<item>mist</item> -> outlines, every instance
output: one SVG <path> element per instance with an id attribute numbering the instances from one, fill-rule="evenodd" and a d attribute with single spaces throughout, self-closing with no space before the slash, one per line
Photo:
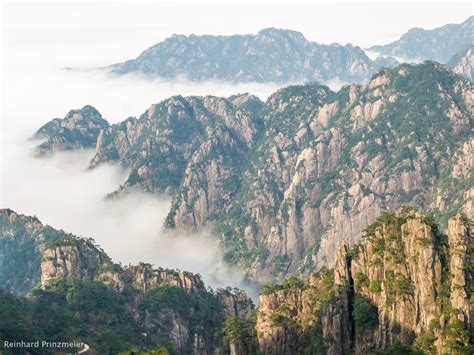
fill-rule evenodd
<path id="1" fill-rule="evenodd" d="M 3 78 L 0 167 L 0 208 L 9 208 L 21 214 L 36 216 L 44 223 L 80 236 L 92 237 L 114 261 L 122 264 L 147 262 L 159 267 L 175 268 L 200 273 L 206 283 L 214 288 L 229 286 L 243 288 L 255 299 L 257 291 L 243 282 L 242 272 L 224 263 L 217 239 L 208 231 L 192 234 L 174 233 L 164 230 L 163 224 L 170 207 L 170 199 L 146 193 L 134 192 L 120 199 L 106 200 L 105 196 L 119 187 L 125 181 L 128 172 L 115 165 L 103 165 L 91 170 L 87 169 L 94 150 L 82 150 L 58 153 L 46 158 L 34 157 L 34 147 L 40 142 L 29 140 L 35 131 L 50 119 L 65 116 L 69 110 L 92 104 L 111 123 L 118 122 L 130 116 L 139 116 L 151 105 L 173 95 L 205 95 L 228 96 L 239 93 L 249 92 L 264 99 L 279 87 L 274 84 L 233 84 L 222 82 L 195 83 L 184 80 L 150 80 L 137 75 L 114 77 L 99 69 L 104 63 L 105 44 L 95 42 L 89 47 L 82 42 L 78 49 L 75 41 L 65 42 L 58 48 L 53 37 L 50 41 L 21 41 L 33 28 L 19 35 L 16 31 L 4 31 L 3 52 Z"/>
<path id="2" fill-rule="evenodd" d="M 86 104 L 92 104 L 112 123 L 133 115 L 139 115 L 151 104 L 177 93 L 186 95 L 197 94 L 230 95 L 244 90 L 259 94 L 262 98 L 276 88 L 265 87 L 259 92 L 255 84 L 244 87 L 221 83 L 209 83 L 205 85 L 184 82 L 151 81 L 138 77 L 111 78 L 102 71 L 72 71 L 53 68 L 49 70 L 28 69 L 24 68 L 6 72 L 6 85 L 11 89 L 4 94 L 5 102 L 2 119 L 2 135 L 0 207 L 13 209 L 18 213 L 37 216 L 42 222 L 77 235 L 94 238 L 97 242 L 115 262 L 128 263 L 148 262 L 158 267 L 176 268 L 202 274 L 205 283 L 215 288 L 229 286 L 243 288 L 255 298 L 255 290 L 243 283 L 242 273 L 225 264 L 216 238 L 207 231 L 190 235 L 166 232 L 162 227 L 170 206 L 170 199 L 140 192 L 133 192 L 120 199 L 106 200 L 105 196 L 120 186 L 126 179 L 128 172 L 115 165 L 103 165 L 91 170 L 87 169 L 94 150 L 83 150 L 57 153 L 50 157 L 38 158 L 34 156 L 34 147 L 41 142 L 28 140 L 42 124 L 55 117 L 63 117 L 70 109 L 79 108 Z"/>

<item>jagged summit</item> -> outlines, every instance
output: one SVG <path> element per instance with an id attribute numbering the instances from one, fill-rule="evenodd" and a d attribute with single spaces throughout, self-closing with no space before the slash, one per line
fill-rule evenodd
<path id="1" fill-rule="evenodd" d="M 45 139 L 45 141 L 38 146 L 36 150 L 38 155 L 44 155 L 58 151 L 71 150 L 81 148 L 94 148 L 98 137 L 101 130 L 109 127 L 109 124 L 93 106 L 87 105 L 79 109 L 69 111 L 63 119 L 55 118 L 44 125 L 33 135 L 32 139 Z"/>

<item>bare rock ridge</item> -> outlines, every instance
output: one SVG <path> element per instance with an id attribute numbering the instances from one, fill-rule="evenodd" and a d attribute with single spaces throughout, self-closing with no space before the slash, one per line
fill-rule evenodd
<path id="1" fill-rule="evenodd" d="M 472 275 L 473 247 L 472 224 L 458 214 L 449 221 L 448 236 L 443 235 L 428 217 L 412 209 L 405 209 L 393 214 L 385 213 L 367 229 L 365 239 L 351 249 L 344 243 L 339 250 L 334 270 L 325 268 L 311 275 L 304 283 L 294 278 L 286 280 L 283 284 L 266 286 L 261 293 L 256 326 L 260 350 L 267 354 L 319 353 L 324 354 L 366 354 L 377 349 L 399 348 L 399 353 L 468 354 L 472 349 L 473 333 Z"/>
<path id="2" fill-rule="evenodd" d="M 57 151 L 71 150 L 79 148 L 94 148 L 100 131 L 109 127 L 109 123 L 105 120 L 95 108 L 91 106 L 85 106 L 79 110 L 71 110 L 63 119 L 55 118 L 44 125 L 34 134 L 33 139 L 41 139 L 46 140 L 37 147 L 37 155 L 43 155 Z"/>
<path id="3" fill-rule="evenodd" d="M 27 295 L 38 302 L 47 298 L 53 304 L 63 296 L 65 302 L 55 306 L 61 309 L 76 308 L 75 317 L 88 328 L 80 335 L 98 353 L 108 352 L 115 341 L 111 337 L 111 344 L 105 346 L 103 337 L 109 337 L 115 332 L 136 347 L 158 347 L 164 345 L 171 353 L 188 354 L 212 354 L 223 346 L 217 335 L 226 319 L 232 317 L 241 322 L 247 321 L 253 314 L 253 304 L 243 291 L 231 288 L 214 290 L 206 288 L 200 276 L 189 272 L 158 268 L 146 263 L 124 266 L 115 263 L 90 239 L 80 238 L 44 225 L 36 218 L 20 215 L 10 210 L 0 210 L 0 299 L 6 291 L 19 296 Z M 71 319 L 61 317 L 58 312 L 58 319 L 54 319 L 51 328 L 63 333 L 64 340 L 74 336 L 74 327 L 71 333 L 66 332 Z M 13 330 L 21 326 L 21 321 L 12 318 Z M 105 326 L 107 335 L 94 337 Z M 124 317 L 124 325 L 114 318 L 114 314 Z M 34 335 L 33 329 L 25 329 L 23 335 Z M 8 329 L 8 324 L 2 323 L 2 327 Z M 122 329 L 133 334 L 120 333 Z"/>
<path id="4" fill-rule="evenodd" d="M 413 205 L 440 218 L 443 229 L 447 227 L 446 215 L 461 210 L 471 219 L 474 215 L 472 171 L 474 162 L 472 83 L 433 61 L 417 65 L 404 65 L 379 71 L 367 85 L 349 85 L 336 92 L 316 84 L 286 87 L 276 92 L 264 102 L 249 94 L 228 97 L 173 97 L 153 105 L 138 118 L 131 118 L 100 130 L 91 168 L 107 162 L 117 162 L 132 171 L 115 195 L 136 189 L 172 196 L 173 202 L 165 224 L 170 228 L 195 231 L 209 225 L 220 238 L 228 262 L 240 265 L 251 279 L 261 283 L 282 279 L 293 273 L 304 274 L 316 266 L 333 265 L 337 248 L 344 236 L 353 244 L 359 240 L 363 231 L 384 210 L 392 211 L 403 205 Z"/>

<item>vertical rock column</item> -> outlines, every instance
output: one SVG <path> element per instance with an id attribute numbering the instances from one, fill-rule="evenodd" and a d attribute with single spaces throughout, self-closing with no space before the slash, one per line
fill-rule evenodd
<path id="1" fill-rule="evenodd" d="M 473 284 L 472 257 L 472 249 L 473 247 L 472 238 L 469 227 L 459 214 L 449 220 L 448 227 L 448 237 L 450 253 L 450 261 L 451 285 L 450 300 L 452 307 L 458 310 L 457 318 L 464 322 L 472 337 L 474 336 L 473 318 L 474 314 L 473 306 L 470 304 L 471 292 Z"/>

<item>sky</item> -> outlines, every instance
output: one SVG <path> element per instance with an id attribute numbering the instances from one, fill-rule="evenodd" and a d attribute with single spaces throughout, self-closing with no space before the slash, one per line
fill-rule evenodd
<path id="1" fill-rule="evenodd" d="M 214 34 L 257 33 L 261 28 L 272 27 L 285 28 L 300 31 L 310 40 L 322 43 L 352 43 L 364 47 L 386 43 L 395 39 L 412 27 L 434 28 L 449 23 L 460 23 L 472 14 L 472 2 L 389 2 L 385 1 L 369 2 L 353 2 L 243 1 L 236 2 L 228 1 L 204 2 L 198 1 L 148 2 L 86 2 L 24 3 L 16 2 L 3 2 L 3 38 L 7 45 L 43 44 L 49 46 L 69 46 L 73 42 L 75 50 L 90 50 L 95 62 L 105 65 L 134 57 L 147 47 L 173 34 Z M 45 60 L 50 60 L 55 54 L 54 50 Z M 71 65 L 76 63 L 71 57 Z"/>
<path id="2" fill-rule="evenodd" d="M 407 2 L 338 3 L 245 1 L 237 2 L 156 2 L 150 3 L 124 2 L 40 3 L 2 2 L 1 75 L 0 166 L 0 208 L 8 207 L 25 214 L 36 215 L 44 222 L 73 233 L 94 238 L 116 260 L 124 263 L 151 262 L 158 266 L 175 267 L 202 273 L 206 282 L 214 286 L 242 286 L 240 274 L 222 263 L 222 255 L 214 239 L 205 231 L 196 235 L 171 235 L 163 231 L 162 224 L 170 206 L 170 199 L 142 193 L 133 194 L 121 201 L 107 202 L 102 197 L 118 188 L 128 173 L 115 165 L 107 165 L 91 171 L 87 169 L 93 151 L 62 153 L 46 159 L 36 159 L 32 153 L 35 143 L 27 140 L 42 124 L 55 117 L 64 117 L 69 110 L 92 104 L 111 122 L 118 122 L 131 115 L 138 116 L 152 104 L 173 95 L 216 95 L 229 96 L 237 93 L 250 92 L 264 99 L 277 89 L 277 85 L 251 83 L 235 85 L 223 82 L 190 83 L 184 80 L 174 81 L 151 80 L 132 75 L 113 79 L 97 68 L 134 57 L 149 46 L 173 34 L 214 34 L 255 33 L 266 26 L 299 30 L 310 40 L 322 43 L 353 43 L 365 47 L 393 40 L 412 27 L 432 28 L 448 23 L 460 23 L 472 14 L 471 3 Z"/>

